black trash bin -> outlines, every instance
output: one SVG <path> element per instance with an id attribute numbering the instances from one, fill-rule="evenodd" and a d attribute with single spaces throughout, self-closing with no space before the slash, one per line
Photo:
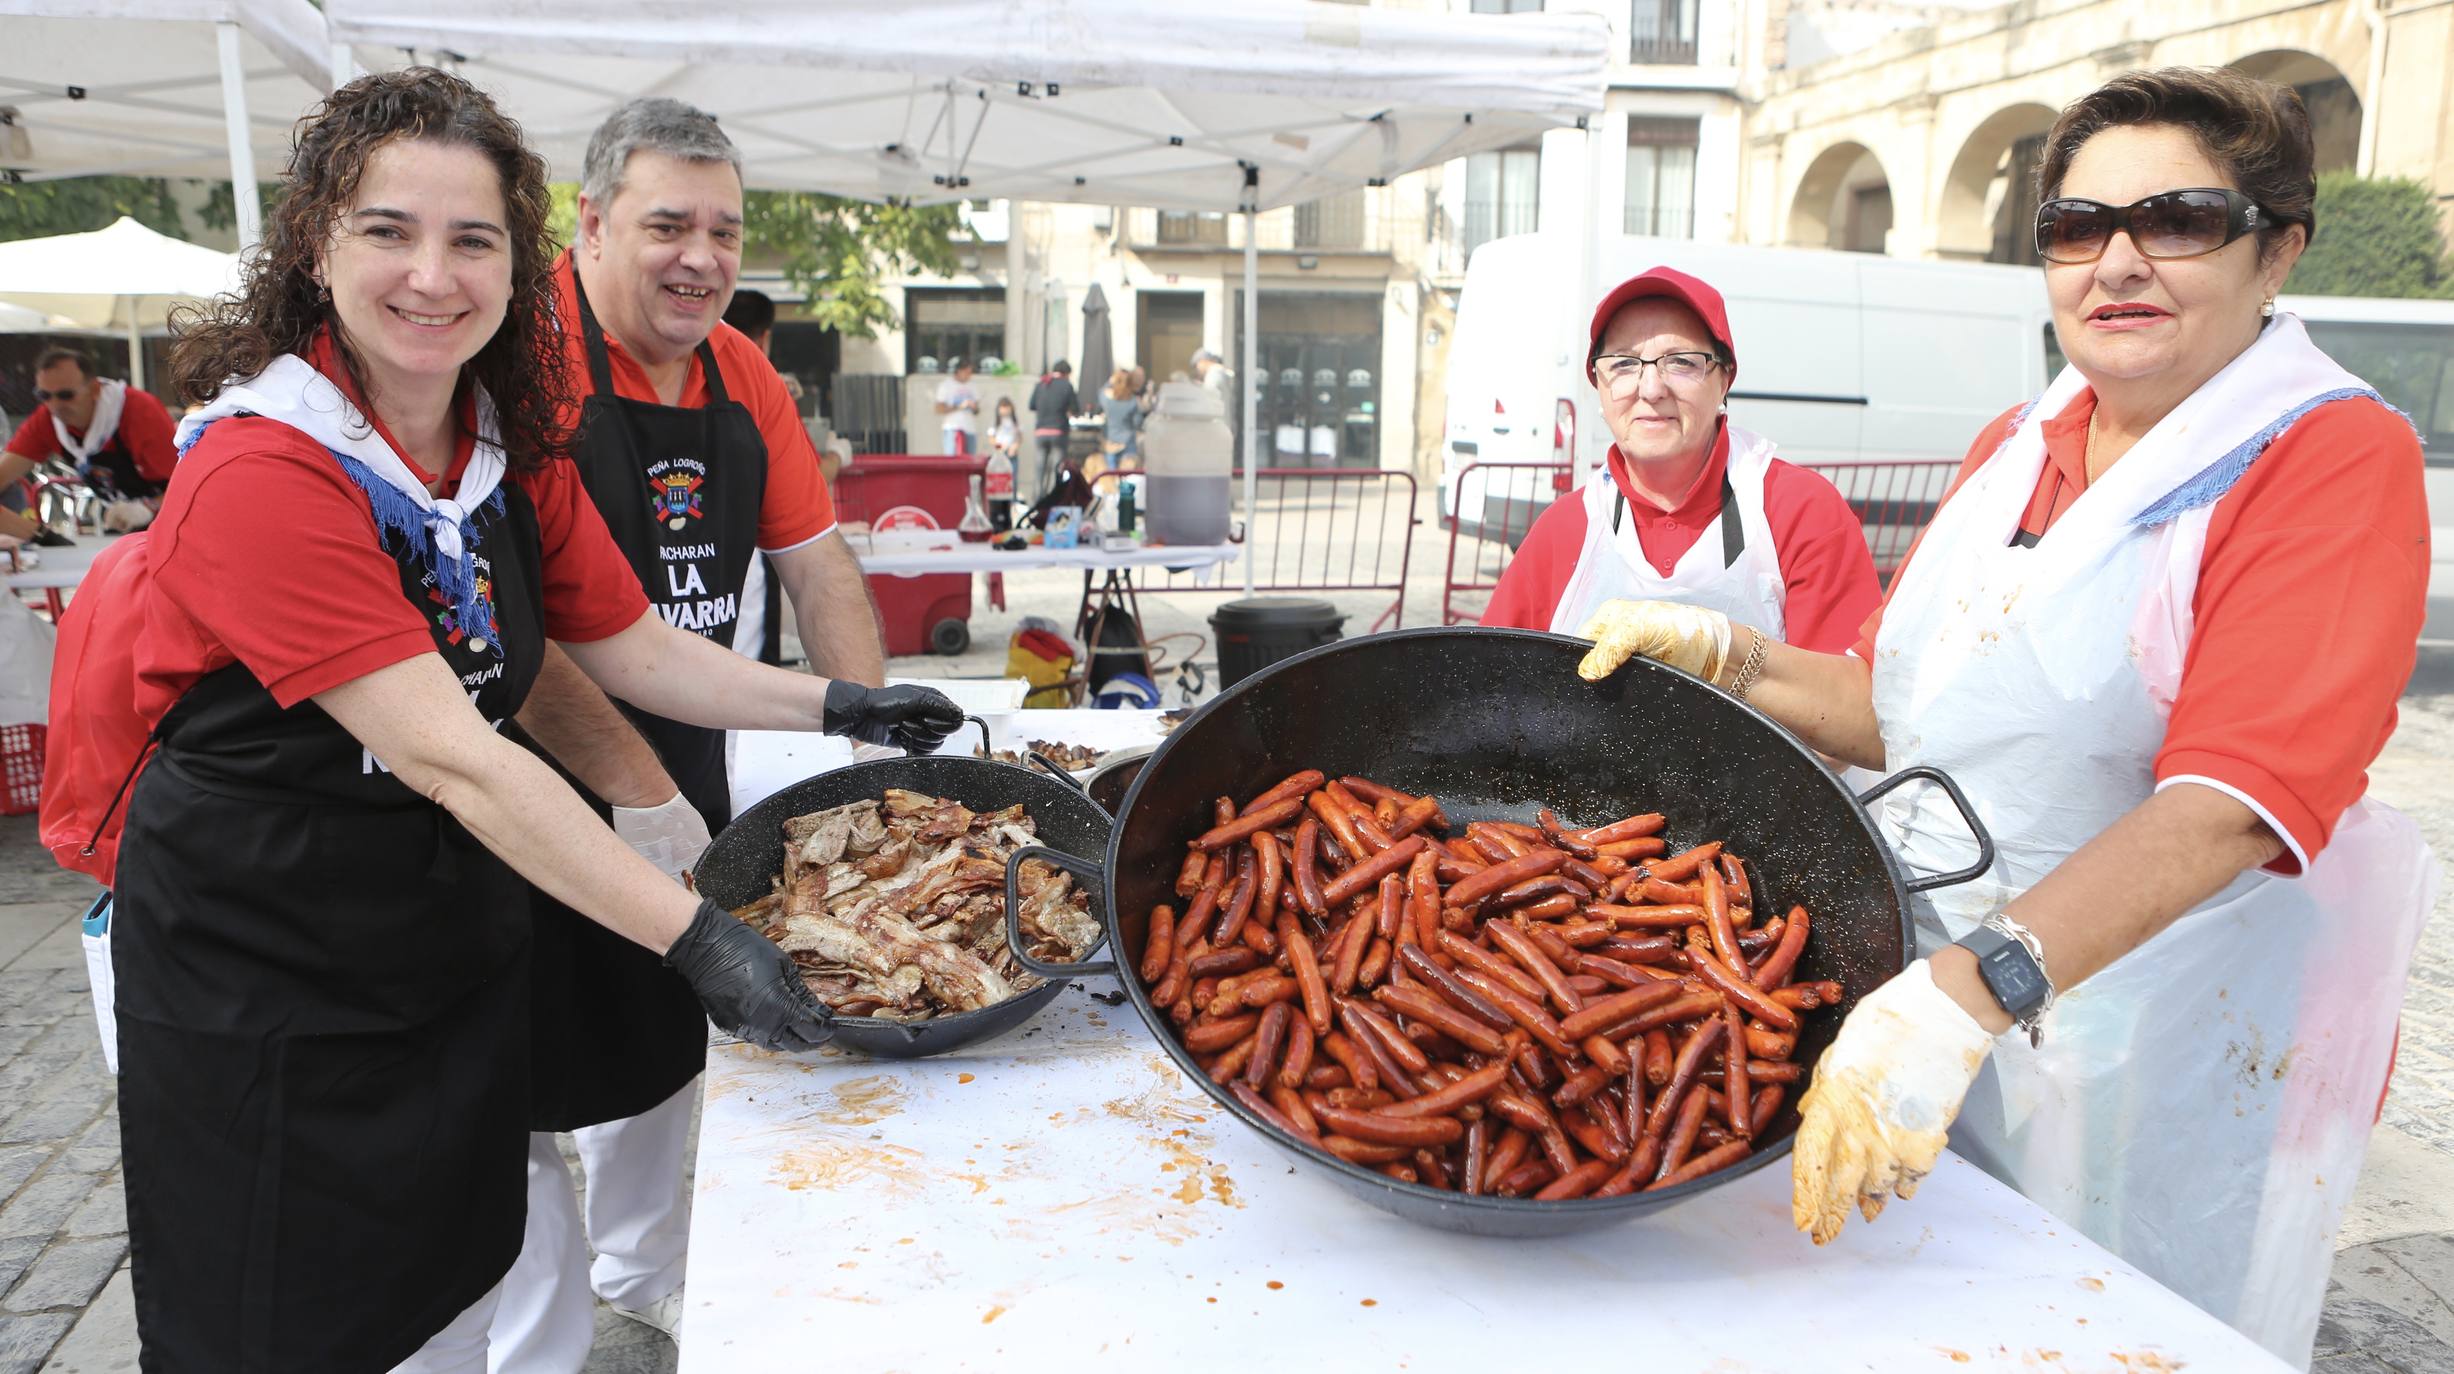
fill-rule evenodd
<path id="1" fill-rule="evenodd" d="M 1245 677 L 1291 656 L 1340 639 L 1344 615 L 1326 600 L 1285 597 L 1258 597 L 1226 602 L 1209 618 L 1218 652 L 1220 691 L 1233 686 Z"/>

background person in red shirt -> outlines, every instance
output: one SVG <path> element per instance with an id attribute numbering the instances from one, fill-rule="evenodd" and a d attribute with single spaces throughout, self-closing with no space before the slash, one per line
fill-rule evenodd
<path id="1" fill-rule="evenodd" d="M 2274 300 L 2315 227 L 2310 121 L 2295 92 L 2221 68 L 2129 72 L 2070 105 L 2046 137 L 2035 231 L 2056 333 L 2071 366 L 2040 396 L 1982 434 L 1856 654 L 1786 647 L 1684 607 L 1622 602 L 1606 611 L 1583 672 L 1596 677 L 1639 652 L 1725 682 L 1822 752 L 1871 768 L 1939 767 L 1958 780 L 1996 844 L 1989 864 L 1940 789 L 1918 782 L 1884 796 L 1877 817 L 1906 870 L 1944 883 L 1913 900 L 1920 960 L 1857 1003 L 1814 1071 L 1794 1148 L 1793 1220 L 1827 1241 L 1854 1205 L 1870 1220 L 1952 1148 L 2292 1364 L 2307 1365 L 2334 1246 L 2385 1080 L 2407 969 L 2440 874 L 2412 822 L 2362 795 L 2415 659 L 2431 558 L 2420 449 L 2410 424 L 2319 350 Z"/>
<path id="2" fill-rule="evenodd" d="M 148 392 L 96 374 L 83 352 L 57 347 L 41 355 L 34 378 L 38 405 L 11 437 L 0 457 L 0 489 L 19 483 L 44 462 L 62 458 L 75 468 L 105 501 L 135 501 L 156 508 L 175 463 L 172 420 L 163 404 Z"/>
<path id="3" fill-rule="evenodd" d="M 932 748 L 961 717 L 936 693 L 879 691 L 756 665 L 654 615 L 558 448 L 567 374 L 552 337 L 545 168 L 489 99 L 457 76 L 418 69 L 359 78 L 301 124 L 288 175 L 240 290 L 181 332 L 174 364 L 199 411 L 148 542 L 132 702 L 159 742 L 130 789 L 114 882 L 120 1117 L 141 1363 L 148 1368 L 463 1370 L 483 1363 L 493 1305 L 522 1238 L 528 1105 L 530 882 L 669 959 L 716 1021 L 768 1046 L 805 1048 L 825 1040 L 829 1018 L 781 950 L 626 847 L 537 757 L 497 733 L 519 708 L 551 638 L 613 692 L 718 726 L 814 729 Z M 52 723 L 74 731 L 79 703 Z"/>
<path id="4" fill-rule="evenodd" d="M 1481 621 L 1485 625 L 1580 633 L 1603 604 L 1614 599 L 1662 600 L 1708 608 L 1787 642 L 1830 653 L 1845 648 L 1880 596 L 1872 561 L 1855 512 L 1824 477 L 1777 459 L 1771 441 L 1728 423 L 1723 404 L 1737 373 L 1738 357 L 1721 294 L 1692 276 L 1664 267 L 1638 275 L 1608 292 L 1590 318 L 1587 371 L 1614 439 L 1603 474 L 1547 508 L 1507 567 Z"/>

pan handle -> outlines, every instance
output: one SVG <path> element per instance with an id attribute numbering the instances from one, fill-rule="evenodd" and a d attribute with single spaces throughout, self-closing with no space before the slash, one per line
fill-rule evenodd
<path id="1" fill-rule="evenodd" d="M 1028 859 L 1038 859 L 1068 871 L 1085 884 L 1086 889 L 1104 906 L 1105 872 L 1099 864 L 1048 847 L 1035 845 L 1019 848 L 1007 859 L 1005 889 L 1005 930 L 1008 946 L 1020 964 L 1035 974 L 1051 979 L 1066 979 L 1101 974 L 1116 974 L 1119 966 L 1113 961 L 1086 961 L 1068 964 L 1051 964 L 1035 958 L 1026 949 L 1020 926 L 1021 896 L 1019 890 L 1019 866 Z"/>
<path id="2" fill-rule="evenodd" d="M 1921 765 L 1904 769 L 1879 782 L 1858 798 L 1861 805 L 1869 806 L 1905 782 L 1919 780 L 1931 782 L 1941 787 L 1950 799 L 1978 844 L 1977 862 L 1963 870 L 1911 879 L 1905 885 L 1908 891 L 1919 892 L 1969 882 L 1983 875 L 1992 865 L 1996 856 L 1995 844 L 1975 809 L 1955 782 L 1939 769 Z"/>
<path id="3" fill-rule="evenodd" d="M 980 757 L 992 760 L 994 752 L 991 743 L 989 728 L 985 720 L 975 714 L 965 714 L 964 719 L 967 724 L 977 727 L 980 735 Z"/>
<path id="4" fill-rule="evenodd" d="M 1090 796 L 1087 787 L 1069 771 L 1042 753 L 1035 750 L 1028 753 L 1030 760 L 1046 773 L 1086 798 Z"/>

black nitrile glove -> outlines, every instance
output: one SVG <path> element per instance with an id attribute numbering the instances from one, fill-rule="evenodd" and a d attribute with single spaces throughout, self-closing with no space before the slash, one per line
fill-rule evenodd
<path id="1" fill-rule="evenodd" d="M 845 680 L 832 680 L 826 692 L 823 719 L 823 731 L 872 744 L 899 747 L 916 754 L 931 752 L 965 720 L 962 711 L 951 699 L 932 689 L 910 685 L 870 688 Z"/>
<path id="2" fill-rule="evenodd" d="M 662 962 L 685 978 L 713 1021 L 747 1042 L 769 1050 L 798 1051 L 816 1048 L 833 1037 L 833 1014 L 810 992 L 789 956 L 770 940 L 710 900 L 702 900 L 690 926 L 667 951 Z"/>

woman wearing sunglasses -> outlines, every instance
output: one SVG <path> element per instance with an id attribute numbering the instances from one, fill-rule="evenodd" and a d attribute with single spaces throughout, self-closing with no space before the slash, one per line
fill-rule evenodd
<path id="1" fill-rule="evenodd" d="M 1638 651 L 1725 682 L 1753 680 L 1753 702 L 1823 751 L 1869 767 L 1942 766 L 1974 799 L 1999 849 L 1985 878 L 1917 900 L 1918 962 L 1857 1005 L 1815 1071 L 1794 1154 L 1794 1220 L 1821 1241 L 1915 1187 L 1945 1143 L 2297 1366 L 2308 1360 L 2337 1228 L 2381 1097 L 2410 954 L 2438 874 L 2413 824 L 2364 796 L 2364 770 L 2390 735 L 2424 615 L 2429 536 L 2417 436 L 2364 382 L 2335 366 L 2273 302 L 2315 227 L 2309 120 L 2293 92 L 2227 71 L 2173 69 L 2126 74 L 2067 108 L 2047 138 L 2035 231 L 2068 370 L 1977 438 L 1955 486 L 1852 654 L 1819 655 L 1720 624 L 1692 632 L 1665 609 L 1624 603 L 1606 611 L 1587 675 L 1601 676 Z M 1877 817 L 1908 868 L 1929 875 L 1973 863 L 1976 847 L 1945 801 L 1901 789 Z"/>
<path id="2" fill-rule="evenodd" d="M 1544 511 L 1501 577 L 1481 624 L 1584 634 L 1597 611 L 1616 598 L 1677 602 L 1764 632 L 1769 638 L 1825 652 L 1844 651 L 1879 600 L 1879 589 L 1858 518 L 1828 479 L 1777 459 L 1771 440 L 1729 423 L 1724 403 L 1740 366 L 1724 300 L 1713 286 L 1672 268 L 1656 267 L 1616 286 L 1598 305 L 1589 323 L 1588 378 L 1600 394 L 1601 413 L 1614 439 L 1604 474 Z"/>

